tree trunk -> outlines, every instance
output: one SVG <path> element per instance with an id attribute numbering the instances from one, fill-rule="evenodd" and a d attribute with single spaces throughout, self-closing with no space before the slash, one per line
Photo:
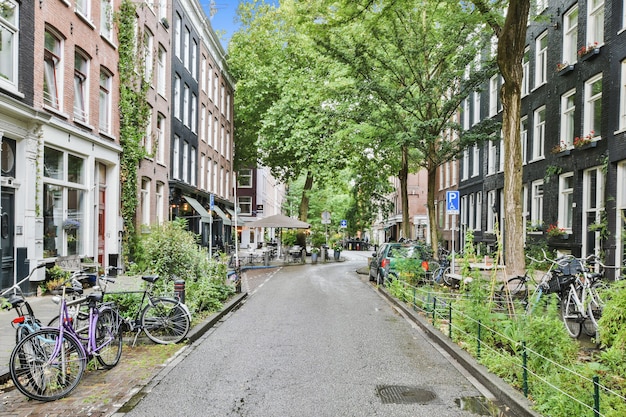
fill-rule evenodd
<path id="1" fill-rule="evenodd" d="M 309 198 L 308 196 L 309 192 L 312 188 L 313 182 L 313 176 L 311 171 L 307 171 L 307 174 L 304 186 L 303 188 L 301 202 L 299 208 L 299 220 L 306 222 L 308 217 L 309 202 Z"/>
<path id="2" fill-rule="evenodd" d="M 504 26 L 499 34 L 497 60 L 499 68 L 504 80 L 501 92 L 501 96 L 503 108 L 503 142 L 505 155 L 504 190 L 504 223 L 503 227 L 506 271 L 508 277 L 524 274 L 525 268 L 524 245 L 524 223 L 522 213 L 522 161 L 520 137 L 521 97 L 521 88 L 523 75 L 522 62 L 526 41 L 527 18 L 530 7 L 530 0 L 511 0 L 508 9 Z"/>
<path id="3" fill-rule="evenodd" d="M 406 239 L 411 239 L 409 216 L 408 189 L 409 155 L 409 150 L 407 145 L 402 145 L 402 155 L 401 168 L 398 175 L 400 183 L 402 218 L 401 238 L 402 236 Z"/>
<path id="4" fill-rule="evenodd" d="M 435 205 L 436 174 L 437 168 L 428 167 L 428 177 L 427 202 L 428 220 L 430 239 L 433 256 L 438 260 L 438 238 L 437 215 Z"/>

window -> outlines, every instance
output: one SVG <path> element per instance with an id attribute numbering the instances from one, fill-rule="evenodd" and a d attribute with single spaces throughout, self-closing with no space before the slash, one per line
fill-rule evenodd
<path id="1" fill-rule="evenodd" d="M 525 164 L 527 163 L 528 141 L 528 116 L 523 116 L 520 121 L 520 125 L 521 149 L 522 163 Z"/>
<path id="2" fill-rule="evenodd" d="M 463 151 L 462 168 L 462 180 L 467 180 L 469 177 L 469 169 L 470 163 L 469 152 L 468 148 Z"/>
<path id="3" fill-rule="evenodd" d="M 150 179 L 142 176 L 141 182 L 140 201 L 141 213 L 140 217 L 140 221 L 142 225 L 149 225 L 150 223 Z"/>
<path id="4" fill-rule="evenodd" d="M 559 227 L 563 228 L 570 232 L 571 232 L 573 220 L 573 212 L 574 202 L 573 198 L 574 180 L 574 176 L 572 172 L 561 175 L 559 179 L 559 204 L 558 223 Z"/>
<path id="5" fill-rule="evenodd" d="M 480 115 L 481 98 L 481 94 L 478 90 L 473 93 L 473 125 L 479 123 L 481 119 L 480 120 L 481 114 Z"/>
<path id="6" fill-rule="evenodd" d="M 75 7 L 76 12 L 87 18 L 89 21 L 90 13 L 90 6 L 91 0 L 76 0 Z"/>
<path id="7" fill-rule="evenodd" d="M 587 45 L 592 45 L 596 44 L 600 45 L 604 43 L 604 0 L 590 0 L 588 3 L 587 34 Z"/>
<path id="8" fill-rule="evenodd" d="M 540 14 L 547 8 L 548 0 L 537 0 L 536 3 L 536 15 L 538 15 Z"/>
<path id="9" fill-rule="evenodd" d="M 60 100 L 59 93 L 62 89 L 62 43 L 59 37 L 54 34 L 51 30 L 46 30 L 44 42 L 44 104 L 58 110 L 62 110 Z"/>
<path id="10" fill-rule="evenodd" d="M 240 169 L 238 173 L 238 187 L 241 188 L 252 188 L 252 170 L 250 169 Z"/>
<path id="11" fill-rule="evenodd" d="M 191 74 L 194 79 L 197 79 L 197 59 L 198 43 L 196 39 L 193 39 L 191 51 L 191 64 L 190 62 L 191 68 Z"/>
<path id="12" fill-rule="evenodd" d="M 189 98 L 190 92 L 190 87 L 186 84 L 184 84 L 183 99 L 183 123 L 186 127 L 190 126 L 189 122 L 190 114 L 189 110 L 190 104 L 189 105 L 190 96 Z"/>
<path id="13" fill-rule="evenodd" d="M 185 140 L 183 144 L 182 157 L 182 180 L 186 182 L 189 182 L 189 143 Z"/>
<path id="14" fill-rule="evenodd" d="M 201 141 L 206 142 L 207 138 L 206 137 L 207 128 L 206 130 L 206 116 L 207 110 L 205 105 L 201 103 L 200 120 L 200 130 L 199 135 L 198 135 Z"/>
<path id="15" fill-rule="evenodd" d="M 472 177 L 478 176 L 479 174 L 479 157 L 480 153 L 478 145 L 474 145 L 473 148 L 473 161 L 472 172 Z"/>
<path id="16" fill-rule="evenodd" d="M 469 197 L 469 209 L 468 218 L 469 220 L 468 229 L 473 230 L 475 230 L 475 212 L 476 207 L 474 201 L 474 194 L 470 194 Z"/>
<path id="17" fill-rule="evenodd" d="M 175 20 L 174 25 L 174 50 L 175 56 L 180 59 L 181 55 L 180 53 L 181 43 L 182 17 L 177 13 L 175 13 L 174 20 Z"/>
<path id="18" fill-rule="evenodd" d="M 598 74 L 585 83 L 585 101 L 583 134 L 593 138 L 601 136 L 602 100 L 602 74 Z"/>
<path id="19" fill-rule="evenodd" d="M 174 143 L 172 149 L 172 177 L 175 179 L 180 179 L 180 137 L 176 135 L 174 137 Z"/>
<path id="20" fill-rule="evenodd" d="M 19 4 L 12 0 L 3 1 L 3 8 L 0 8 L 0 86 L 8 87 L 13 89 L 17 89 L 17 82 L 19 39 Z"/>
<path id="21" fill-rule="evenodd" d="M 144 49 L 144 79 L 152 84 L 153 68 L 154 63 L 153 60 L 153 54 L 154 36 L 148 28 L 144 28 L 144 41 L 143 45 Z"/>
<path id="22" fill-rule="evenodd" d="M 533 156 L 533 160 L 544 158 L 545 133 L 545 106 L 543 106 L 534 112 L 533 123 L 534 121 L 533 142 L 533 150 L 532 148 Z"/>
<path id="23" fill-rule="evenodd" d="M 252 215 L 252 197 L 245 197 L 241 196 L 243 197 L 238 197 L 238 207 L 240 210 L 240 214 L 243 215 Z"/>
<path id="24" fill-rule="evenodd" d="M 180 110 L 180 104 L 181 96 L 180 92 L 181 84 L 181 80 L 180 76 L 177 74 L 175 75 L 174 86 L 174 95 L 173 99 L 174 113 L 174 117 L 179 120 L 181 119 Z"/>
<path id="25" fill-rule="evenodd" d="M 464 130 L 468 130 L 470 127 L 470 107 L 469 100 L 467 97 L 464 101 L 463 106 L 463 126 Z"/>
<path id="26" fill-rule="evenodd" d="M 164 183 L 160 182 L 157 182 L 156 187 L 155 197 L 156 219 L 157 224 L 162 224 L 164 221 Z"/>
<path id="27" fill-rule="evenodd" d="M 145 133 L 143 139 L 142 144 L 146 153 L 148 157 L 151 157 L 152 151 L 152 116 L 153 110 L 151 106 L 149 106 Z"/>
<path id="28" fill-rule="evenodd" d="M 87 238 L 90 228 L 84 225 L 84 214 L 87 207 L 86 201 L 87 189 L 85 185 L 86 179 L 84 158 L 72 154 L 64 151 L 45 146 L 44 151 L 43 206 L 44 228 L 44 258 L 60 256 L 81 254 L 83 245 Z"/>
<path id="29" fill-rule="evenodd" d="M 488 140 L 487 169 L 487 175 L 492 175 L 496 173 L 497 155 L 497 148 L 495 140 Z"/>
<path id="30" fill-rule="evenodd" d="M 489 116 L 491 117 L 496 115 L 498 110 L 498 75 L 494 75 L 496 76 L 491 77 L 489 85 Z"/>
<path id="31" fill-rule="evenodd" d="M 202 190 L 206 190 L 206 185 L 205 168 L 206 170 L 205 159 L 206 157 L 204 153 L 201 153 L 201 155 L 199 159 L 200 165 L 200 176 L 199 174 L 200 183 L 199 188 Z"/>
<path id="32" fill-rule="evenodd" d="M 191 105 L 190 126 L 192 132 L 197 133 L 197 104 L 198 98 L 195 93 L 192 93 L 191 101 Z"/>
<path id="33" fill-rule="evenodd" d="M 165 161 L 165 116 L 159 112 L 157 115 L 157 123 L 156 130 L 157 136 L 156 141 L 156 158 L 157 162 L 162 163 L 166 162 Z"/>
<path id="34" fill-rule="evenodd" d="M 526 46 L 523 57 L 522 64 L 523 76 L 521 89 L 522 89 L 521 93 L 523 97 L 529 94 L 530 90 L 530 49 Z"/>
<path id="35" fill-rule="evenodd" d="M 617 179 L 616 220 L 615 236 L 616 238 L 616 254 L 615 265 L 626 265 L 626 237 L 622 231 L 626 229 L 626 162 L 622 161 L 617 168 Z M 623 267 L 621 273 L 624 274 L 624 270 Z"/>
<path id="36" fill-rule="evenodd" d="M 596 230 L 589 230 L 589 227 L 602 221 L 602 215 L 604 211 L 604 177 L 601 167 L 596 167 L 583 172 L 583 216 L 582 220 L 583 242 L 582 256 L 585 257 L 591 254 L 597 254 L 600 248 L 600 231 Z"/>
<path id="37" fill-rule="evenodd" d="M 620 79 L 620 96 L 619 119 L 619 130 L 626 130 L 626 60 L 622 60 L 620 68 L 621 72 Z"/>
<path id="38" fill-rule="evenodd" d="M 482 226 L 482 191 L 481 193 L 480 191 L 476 193 L 476 197 L 475 220 L 475 230 L 481 230 Z"/>
<path id="39" fill-rule="evenodd" d="M 201 76 L 200 83 L 202 91 L 206 93 L 207 91 L 207 78 L 206 71 L 207 63 L 207 59 L 205 55 L 202 55 L 201 60 L 201 71 L 200 78 Z"/>
<path id="40" fill-rule="evenodd" d="M 113 36 L 113 9 L 112 0 L 100 0 L 100 6 L 101 10 L 100 15 L 100 34 L 105 38 L 111 40 Z"/>
<path id="41" fill-rule="evenodd" d="M 88 81 L 89 67 L 89 60 L 79 51 L 75 51 L 74 58 L 74 120 L 86 123 L 88 120 L 88 106 L 87 108 L 89 87 Z"/>
<path id="42" fill-rule="evenodd" d="M 575 98 L 576 90 L 572 89 L 561 96 L 561 127 L 559 148 L 563 149 L 573 146 L 574 130 Z"/>
<path id="43" fill-rule="evenodd" d="M 548 42 L 547 32 L 543 32 L 537 39 L 536 42 L 536 48 L 535 52 L 536 56 L 535 61 L 535 88 L 536 88 L 547 82 L 547 46 Z"/>
<path id="44" fill-rule="evenodd" d="M 190 68 L 190 35 L 191 37 L 190 29 L 186 26 L 184 30 L 183 45 L 183 58 L 182 56 L 184 67 L 189 70 Z"/>
<path id="45" fill-rule="evenodd" d="M 99 130 L 104 133 L 111 133 L 111 91 L 112 75 L 106 69 L 101 69 L 100 72 L 99 101 Z"/>
<path id="46" fill-rule="evenodd" d="M 487 213 L 487 220 L 486 231 L 493 233 L 495 224 L 497 220 L 496 215 L 498 210 L 496 198 L 497 196 L 497 190 L 491 190 L 487 192 L 487 205 L 486 209 Z"/>
<path id="47" fill-rule="evenodd" d="M 532 227 L 542 227 L 543 223 L 543 180 L 534 181 L 531 185 L 531 223 Z"/>
<path id="48" fill-rule="evenodd" d="M 161 95 L 165 97 L 167 93 L 166 89 L 167 79 L 166 69 L 167 57 L 167 52 L 163 46 L 159 45 L 158 51 L 157 62 L 157 92 Z"/>
<path id="49" fill-rule="evenodd" d="M 562 64 L 574 64 L 577 60 L 577 44 L 578 22 L 578 6 L 574 5 L 563 17 L 563 29 Z"/>
<path id="50" fill-rule="evenodd" d="M 192 146 L 191 148 L 190 159 L 190 184 L 194 186 L 196 186 L 197 179 L 196 158 L 196 148 Z"/>

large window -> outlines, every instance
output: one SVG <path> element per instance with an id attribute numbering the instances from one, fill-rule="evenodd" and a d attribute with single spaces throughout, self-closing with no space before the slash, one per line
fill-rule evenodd
<path id="1" fill-rule="evenodd" d="M 69 255 L 78 255 L 82 254 L 84 242 L 89 228 L 85 226 L 86 188 L 85 159 L 67 152 L 48 147 L 44 147 L 43 189 L 44 243 L 44 258 Z"/>
<path id="2" fill-rule="evenodd" d="M 44 104 L 53 108 L 61 110 L 61 105 L 59 93 L 62 89 L 62 45 L 61 38 L 47 28 L 44 37 Z"/>
<path id="3" fill-rule="evenodd" d="M 238 207 L 240 210 L 240 214 L 243 215 L 252 215 L 252 197 L 242 196 L 238 198 Z"/>
<path id="4" fill-rule="evenodd" d="M 18 55 L 19 43 L 19 6 L 14 0 L 8 0 L 1 3 L 3 6 L 0 10 L 0 86 L 8 87 L 13 89 L 17 88 Z"/>
<path id="5" fill-rule="evenodd" d="M 561 96 L 561 123 L 559 148 L 562 149 L 573 146 L 574 131 L 575 101 L 575 96 L 576 90 L 574 89 L 567 92 Z"/>
<path id="6" fill-rule="evenodd" d="M 562 64 L 574 64 L 577 60 L 577 44 L 578 22 L 578 6 L 574 5 L 570 10 L 566 12 L 563 18 L 563 29 Z"/>
<path id="7" fill-rule="evenodd" d="M 243 188 L 252 188 L 252 170 L 250 169 L 240 169 L 238 173 L 238 187 Z"/>
<path id="8" fill-rule="evenodd" d="M 587 10 L 588 14 L 587 23 L 587 45 L 602 45 L 604 42 L 604 0 L 589 0 L 587 4 L 588 6 Z"/>
<path id="9" fill-rule="evenodd" d="M 74 56 L 74 120 L 85 123 L 88 122 L 88 104 L 89 100 L 88 96 L 89 88 L 89 81 L 88 77 L 89 71 L 89 61 L 82 51 L 76 50 Z"/>
<path id="10" fill-rule="evenodd" d="M 544 32 L 537 38 L 535 46 L 535 82 L 534 86 L 538 87 L 547 82 L 547 53 L 548 39 L 547 32 Z"/>
<path id="11" fill-rule="evenodd" d="M 591 138 L 600 137 L 602 134 L 601 130 L 602 112 L 602 74 L 598 74 L 585 83 L 585 99 L 584 118 L 583 135 Z"/>
<path id="12" fill-rule="evenodd" d="M 100 5 L 101 9 L 100 16 L 100 34 L 105 38 L 111 40 L 113 35 L 113 9 L 112 0 L 100 0 Z"/>
<path id="13" fill-rule="evenodd" d="M 534 125 L 533 134 L 533 147 L 532 151 L 533 157 L 532 159 L 535 160 L 540 159 L 544 157 L 545 135 L 545 106 L 542 106 L 534 112 L 533 121 Z"/>
<path id="14" fill-rule="evenodd" d="M 543 224 L 543 180 L 534 181 L 531 185 L 531 208 L 530 212 L 531 216 L 531 223 L 532 227 L 541 227 Z"/>
<path id="15" fill-rule="evenodd" d="M 573 221 L 574 199 L 573 201 L 574 180 L 574 176 L 572 172 L 561 175 L 559 179 L 559 203 L 558 224 L 560 228 L 564 228 L 569 232 L 571 232 Z"/>
<path id="16" fill-rule="evenodd" d="M 604 177 L 601 166 L 587 170 L 583 172 L 583 222 L 582 226 L 583 234 L 583 257 L 593 254 L 597 254 L 600 249 L 600 230 L 589 226 L 601 224 L 604 210 Z"/>
<path id="17" fill-rule="evenodd" d="M 111 73 L 104 69 L 101 69 L 100 74 L 99 104 L 99 128 L 102 133 L 111 133 L 111 99 L 112 77 Z"/>

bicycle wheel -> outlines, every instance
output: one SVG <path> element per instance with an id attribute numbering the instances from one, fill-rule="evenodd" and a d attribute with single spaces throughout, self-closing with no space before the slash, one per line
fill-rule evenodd
<path id="1" fill-rule="evenodd" d="M 527 283 L 527 278 L 523 276 L 517 276 L 506 281 L 499 289 L 497 296 L 496 301 L 501 307 L 505 308 L 509 305 L 509 301 L 514 303 L 517 302 L 522 304 L 525 308 L 528 303 L 528 297 L 529 293 Z"/>
<path id="2" fill-rule="evenodd" d="M 122 333 L 119 327 L 119 320 L 117 311 L 109 307 L 100 309 L 96 325 L 96 332 L 95 336 L 97 349 L 95 355 L 99 363 L 106 369 L 110 369 L 117 365 L 121 357 L 123 344 Z"/>
<path id="3" fill-rule="evenodd" d="M 11 353 L 9 365 L 11 377 L 16 388 L 29 398 L 41 401 L 53 401 L 68 395 L 78 384 L 84 372 L 86 365 L 86 359 L 80 344 L 77 340 L 70 336 L 64 336 L 62 341 L 57 342 L 60 336 L 58 329 L 43 329 L 27 336 L 18 343 Z"/>
<path id="4" fill-rule="evenodd" d="M 580 336 L 582 328 L 582 318 L 577 306 L 576 300 L 579 298 L 574 287 L 572 286 L 561 301 L 561 316 L 568 334 L 573 338 L 577 338 Z"/>
<path id="5" fill-rule="evenodd" d="M 451 271 L 450 267 L 446 267 L 442 273 L 441 275 L 442 279 L 445 284 L 446 285 L 453 288 L 458 286 L 459 285 L 459 281 L 451 276 Z"/>
<path id="6" fill-rule="evenodd" d="M 607 288 L 604 282 L 597 281 L 593 283 L 589 289 L 588 288 L 586 303 L 587 319 L 583 324 L 583 330 L 586 335 L 590 337 L 595 337 L 598 329 L 598 320 L 600 319 L 605 302 L 603 298 L 603 292 Z"/>
<path id="7" fill-rule="evenodd" d="M 141 316 L 141 325 L 148 337 L 156 343 L 163 344 L 172 344 L 180 342 L 188 333 L 190 326 L 190 319 L 186 311 L 177 300 L 165 298 L 154 298 L 144 309 Z"/>

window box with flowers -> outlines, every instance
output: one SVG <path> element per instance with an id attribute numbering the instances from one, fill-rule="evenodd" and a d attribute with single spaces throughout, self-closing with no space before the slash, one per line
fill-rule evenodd
<path id="1" fill-rule="evenodd" d="M 551 224 L 546 231 L 548 238 L 556 239 L 560 238 L 561 239 L 567 239 L 569 236 L 563 228 L 559 228 L 557 224 Z"/>
<path id="2" fill-rule="evenodd" d="M 551 151 L 552 153 L 557 155 L 558 156 L 565 156 L 570 155 L 571 148 L 570 147 L 565 141 L 560 141 L 559 144 L 555 145 L 552 149 Z"/>
<path id="3" fill-rule="evenodd" d="M 587 45 L 581 47 L 577 52 L 578 57 L 583 61 L 585 61 L 594 57 L 599 54 L 600 50 L 597 42 L 594 42 Z"/>
<path id="4" fill-rule="evenodd" d="M 597 142 L 593 140 L 595 133 L 596 132 L 592 131 L 587 135 L 582 137 L 576 137 L 573 142 L 574 148 L 579 149 L 585 149 L 593 147 L 596 147 L 597 143 Z"/>
<path id="5" fill-rule="evenodd" d="M 76 230 L 80 227 L 80 223 L 78 220 L 74 219 L 69 219 L 69 218 L 64 221 L 63 226 L 62 226 L 64 230 L 69 231 Z"/>
<path id="6" fill-rule="evenodd" d="M 570 64 L 567 62 L 563 62 L 565 63 L 558 63 L 556 67 L 556 72 L 557 72 L 559 76 L 564 75 L 574 70 L 574 64 Z"/>

